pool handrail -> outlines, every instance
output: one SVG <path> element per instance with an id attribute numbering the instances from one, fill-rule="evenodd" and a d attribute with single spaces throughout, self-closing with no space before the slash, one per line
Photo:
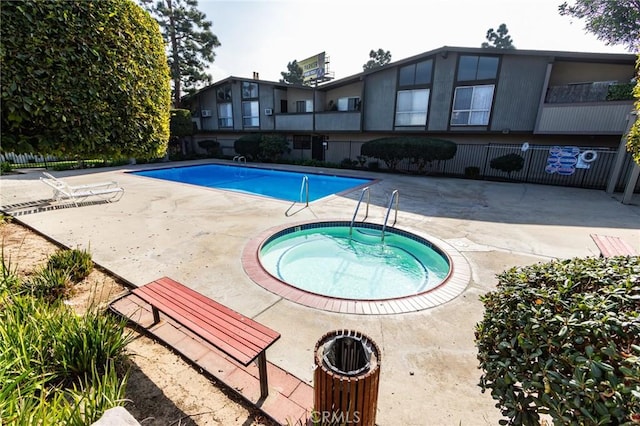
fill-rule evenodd
<path id="1" fill-rule="evenodd" d="M 302 203 L 303 193 L 304 191 L 306 194 L 306 198 L 305 207 L 309 207 L 309 185 L 308 176 L 304 175 L 302 179 L 299 198 Z M 285 213 L 285 216 L 289 216 L 289 213 L 293 206 L 297 204 L 295 200 L 290 207 L 289 207 Z M 301 208 L 299 211 L 302 210 Z"/>
<path id="2" fill-rule="evenodd" d="M 352 230 L 357 214 L 365 193 L 367 194 L 367 199 L 365 215 L 363 219 L 364 222 L 368 216 L 369 207 L 370 201 L 370 189 L 367 185 L 367 187 L 363 188 L 361 193 L 357 204 L 350 224 L 349 231 L 349 236 L 353 235 L 352 234 Z"/>
<path id="3" fill-rule="evenodd" d="M 237 155 L 233 157 L 233 162 L 244 163 L 246 166 L 246 157 L 241 155 Z"/>
<path id="4" fill-rule="evenodd" d="M 390 212 L 393 205 L 394 197 L 396 201 L 395 211 L 395 215 L 393 225 L 397 222 L 397 218 L 399 201 L 399 193 L 397 189 L 392 192 L 392 193 L 388 206 L 382 230 L 382 234 L 381 241 L 384 242 L 385 232 L 389 215 Z"/>

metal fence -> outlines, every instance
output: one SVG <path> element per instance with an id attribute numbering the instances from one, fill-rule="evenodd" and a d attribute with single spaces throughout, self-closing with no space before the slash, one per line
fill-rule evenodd
<path id="1" fill-rule="evenodd" d="M 598 189 L 606 189 L 616 159 L 617 151 L 610 148 L 578 147 L 580 152 L 593 151 L 596 155 L 595 160 L 582 164 L 585 168 L 575 167 L 571 174 L 561 174 L 548 167 L 550 160 L 550 150 L 555 146 L 536 145 L 529 147 L 526 151 L 522 151 L 522 145 L 488 144 L 457 144 L 457 153 L 451 160 L 435 162 L 424 169 L 427 174 L 457 177 L 468 177 L 492 180 L 502 180 L 550 185 Z M 336 141 L 332 140 L 329 147 L 332 159 L 348 159 L 355 162 L 360 154 L 360 148 L 363 142 L 357 141 Z M 508 154 L 518 154 L 524 158 L 524 167 L 519 171 L 508 174 L 490 167 L 491 160 Z M 621 174 L 616 185 L 616 191 L 623 191 L 632 169 L 633 161 L 630 154 L 626 152 Z M 416 165 L 404 159 L 398 166 L 398 170 L 411 173 L 417 171 Z M 640 192 L 640 181 L 636 184 L 635 192 Z M 477 168 L 477 175 L 470 170 L 467 168 Z M 379 166 L 384 168 L 384 163 L 379 160 Z M 367 162 L 376 159 L 368 159 Z"/>
<path id="2" fill-rule="evenodd" d="M 551 146 L 533 145 L 523 152 L 520 145 L 488 144 L 458 144 L 456 155 L 451 160 L 434 162 L 425 168 L 424 172 L 434 175 L 520 182 L 594 189 L 606 189 L 615 160 L 618 151 L 608 148 L 580 147 L 580 153 L 589 150 L 595 152 L 598 158 L 586 164 L 587 168 L 576 167 L 572 174 L 550 173 L 548 166 Z M 0 157 L 0 162 L 10 162 L 13 168 L 43 168 L 54 169 L 58 166 L 70 169 L 69 165 L 91 167 L 88 160 L 81 160 L 86 164 L 79 165 L 78 159 L 60 159 L 54 157 L 28 154 L 19 155 L 3 153 Z M 333 163 L 339 163 L 343 160 L 357 161 L 363 141 L 342 141 L 330 140 L 326 158 L 331 158 Z M 524 160 L 524 167 L 519 171 L 508 174 L 490 167 L 491 160 L 508 154 L 520 154 Z M 624 159 L 622 170 L 615 188 L 616 191 L 623 191 L 631 173 L 633 164 L 632 156 L 628 152 Z M 310 159 L 310 150 L 293 150 L 286 156 L 290 160 L 301 160 Z M 406 159 L 398 163 L 398 170 L 410 173 L 418 172 L 416 166 Z M 233 154 L 233 141 L 221 141 L 223 154 Z M 368 166 L 371 162 L 378 163 L 381 168 L 385 167 L 383 162 L 367 157 L 364 167 Z M 640 192 L 640 180 L 636 185 L 634 192 Z"/>

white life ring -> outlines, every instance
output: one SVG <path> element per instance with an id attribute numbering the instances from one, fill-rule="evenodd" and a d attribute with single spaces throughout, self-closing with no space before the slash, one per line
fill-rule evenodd
<path id="1" fill-rule="evenodd" d="M 530 147 L 530 146 L 528 142 L 524 142 L 521 147 L 521 151 L 524 152 L 526 152 Z"/>
<path id="2" fill-rule="evenodd" d="M 596 160 L 598 155 L 596 151 L 592 150 L 586 150 L 580 154 L 580 160 L 585 163 L 590 163 Z"/>

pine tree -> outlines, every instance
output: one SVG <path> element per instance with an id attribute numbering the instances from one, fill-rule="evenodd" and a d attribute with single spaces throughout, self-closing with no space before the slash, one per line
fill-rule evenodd
<path id="1" fill-rule="evenodd" d="M 287 63 L 287 72 L 281 72 L 282 78 L 279 82 L 290 84 L 304 84 L 303 71 L 297 62 L 297 60 Z"/>
<path id="2" fill-rule="evenodd" d="M 371 50 L 369 54 L 370 60 L 362 66 L 364 71 L 369 70 L 381 67 L 387 64 L 391 61 L 391 55 L 390 51 L 385 51 L 382 49 L 378 49 L 377 51 Z"/>
<path id="3" fill-rule="evenodd" d="M 214 49 L 221 45 L 216 35 L 211 32 L 212 21 L 206 21 L 206 15 L 197 9 L 198 0 L 158 0 L 154 5 L 153 0 L 139 0 L 143 5 L 159 23 L 167 49 L 167 58 L 173 84 L 173 91 L 174 107 L 179 107 L 183 91 L 190 93 L 194 92 L 200 83 L 211 83 L 211 78 L 205 71 L 208 65 L 214 61 L 215 55 Z"/>
<path id="4" fill-rule="evenodd" d="M 489 29 L 486 34 L 486 39 L 490 42 L 483 42 L 481 46 L 483 48 L 490 48 L 515 49 L 515 47 L 512 43 L 511 36 L 508 35 L 508 30 L 506 24 L 502 23 L 498 28 L 497 31 L 492 28 Z"/>

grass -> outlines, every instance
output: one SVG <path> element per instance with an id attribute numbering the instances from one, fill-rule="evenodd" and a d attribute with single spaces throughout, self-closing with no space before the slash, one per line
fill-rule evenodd
<path id="1" fill-rule="evenodd" d="M 3 254 L 0 264 L 0 424 L 58 424 L 81 425 L 90 424 L 99 419 L 106 410 L 123 403 L 127 378 L 125 348 L 132 336 L 125 332 L 125 322 L 103 311 L 91 310 L 81 316 L 65 305 L 59 296 L 57 281 L 70 282 L 68 262 L 62 262 L 61 268 L 46 266 L 25 284 L 5 258 Z"/>

